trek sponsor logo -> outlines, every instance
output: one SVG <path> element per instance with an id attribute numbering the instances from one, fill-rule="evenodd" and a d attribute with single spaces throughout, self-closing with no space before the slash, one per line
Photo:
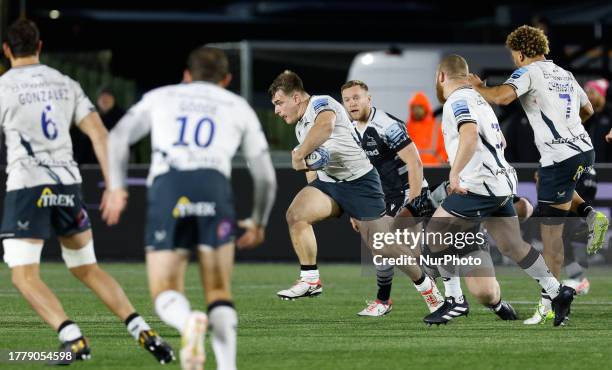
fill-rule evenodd
<path id="1" fill-rule="evenodd" d="M 187 197 L 183 196 L 184 197 L 180 197 L 178 201 L 172 212 L 173 217 L 176 218 L 193 217 L 191 216 L 201 217 L 212 216 L 216 215 L 216 203 L 212 202 L 198 202 L 192 203 Z"/>
<path id="2" fill-rule="evenodd" d="M 75 207 L 75 200 L 74 202 L 75 194 L 55 194 L 50 188 L 46 187 L 42 191 L 41 195 L 36 204 L 38 208 L 53 207 Z"/>
<path id="3" fill-rule="evenodd" d="M 579 140 L 582 140 L 588 138 L 588 135 L 585 133 L 583 133 L 579 135 L 571 138 L 558 138 L 551 141 L 550 144 L 562 144 L 573 143 Z"/>

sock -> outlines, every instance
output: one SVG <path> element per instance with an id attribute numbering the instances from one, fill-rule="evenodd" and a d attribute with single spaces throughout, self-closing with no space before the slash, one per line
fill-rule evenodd
<path id="1" fill-rule="evenodd" d="M 459 277 L 443 277 L 443 281 L 445 289 L 445 297 L 453 297 L 457 303 L 463 303 L 464 300 Z"/>
<path id="2" fill-rule="evenodd" d="M 420 278 L 418 280 L 414 281 L 413 282 L 415 286 L 421 285 L 426 279 L 427 276 L 423 273 L 422 273 Z"/>
<path id="3" fill-rule="evenodd" d="M 301 270 L 300 277 L 304 280 L 308 282 L 315 282 L 319 280 L 320 279 L 319 272 L 319 271 L 316 264 L 314 265 L 301 265 Z"/>
<path id="4" fill-rule="evenodd" d="M 541 291 L 541 302 L 549 311 L 551 308 L 552 303 L 551 298 L 546 292 L 543 288 Z"/>
<path id="5" fill-rule="evenodd" d="M 83 336 L 77 324 L 70 320 L 65 320 L 58 328 L 58 335 L 60 342 L 67 342 L 75 340 Z"/>
<path id="6" fill-rule="evenodd" d="M 531 247 L 528 253 L 518 264 L 526 273 L 536 280 L 547 294 L 554 299 L 558 294 L 560 287 L 559 281 L 552 275 L 545 262 L 541 254 L 535 249 Z"/>
<path id="7" fill-rule="evenodd" d="M 177 291 L 172 290 L 168 290 L 159 294 L 155 300 L 155 308 L 156 312 L 162 321 L 168 325 L 173 327 L 182 333 L 189 317 L 191 313 L 191 311 L 189 302 L 183 294 Z"/>
<path id="8" fill-rule="evenodd" d="M 209 321 L 212 333 L 212 347 L 214 352 L 218 370 L 236 370 L 236 354 L 238 317 L 232 303 L 227 301 L 217 301 L 208 306 L 208 312 Z"/>
<path id="9" fill-rule="evenodd" d="M 383 303 L 387 303 L 390 298 L 393 277 L 394 275 L 394 266 L 376 265 L 376 272 L 377 282 L 378 288 L 377 299 Z"/>
<path id="10" fill-rule="evenodd" d="M 594 209 L 589 205 L 585 202 L 584 202 L 577 207 L 577 214 L 581 217 L 586 218 L 590 212 L 594 211 Z"/>
<path id="11" fill-rule="evenodd" d="M 431 279 L 425 274 L 423 274 L 423 276 L 418 281 L 414 282 L 414 285 L 417 290 L 421 293 L 422 293 L 428 290 L 432 287 L 433 283 Z"/>
<path id="12" fill-rule="evenodd" d="M 566 273 L 570 279 L 581 280 L 584 278 L 585 269 L 577 262 L 573 262 L 565 266 L 565 269 Z"/>
<path id="13" fill-rule="evenodd" d="M 495 312 L 499 312 L 502 306 L 502 300 L 500 296 L 499 302 L 495 304 L 488 305 L 488 307 L 494 311 Z"/>
<path id="14" fill-rule="evenodd" d="M 150 326 L 146 322 L 136 311 L 126 318 L 125 324 L 129 333 L 133 336 L 135 340 L 139 339 L 140 332 L 148 330 L 151 330 Z"/>

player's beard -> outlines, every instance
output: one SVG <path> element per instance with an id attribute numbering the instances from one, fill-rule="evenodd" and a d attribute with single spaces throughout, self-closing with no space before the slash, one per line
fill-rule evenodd
<path id="1" fill-rule="evenodd" d="M 350 117 L 353 121 L 362 122 L 367 122 L 369 114 L 366 107 L 358 111 L 358 113 L 354 114 L 353 114 L 349 112 Z"/>
<path id="2" fill-rule="evenodd" d="M 367 122 L 369 117 L 369 113 L 367 108 L 362 108 L 359 113 L 359 118 L 358 116 L 357 121 L 363 122 Z"/>
<path id="3" fill-rule="evenodd" d="M 444 96 L 443 88 L 439 81 L 436 81 L 436 94 L 438 99 L 441 104 L 444 104 L 446 100 L 446 99 Z"/>

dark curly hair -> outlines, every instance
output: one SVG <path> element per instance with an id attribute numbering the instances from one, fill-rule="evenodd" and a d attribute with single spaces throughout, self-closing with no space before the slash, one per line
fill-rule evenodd
<path id="1" fill-rule="evenodd" d="M 539 55 L 545 55 L 549 53 L 549 42 L 547 37 L 541 29 L 525 25 L 519 27 L 509 34 L 506 40 L 506 45 L 510 50 L 519 51 L 527 57 L 532 58 Z"/>

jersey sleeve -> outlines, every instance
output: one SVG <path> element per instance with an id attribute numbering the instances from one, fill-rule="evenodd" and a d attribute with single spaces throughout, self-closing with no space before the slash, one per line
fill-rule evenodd
<path id="1" fill-rule="evenodd" d="M 89 114 L 96 111 L 95 107 L 90 100 L 86 95 L 83 90 L 80 84 L 74 80 L 70 80 L 71 85 L 75 95 L 75 108 L 73 116 L 73 122 L 78 125 Z"/>
<path id="2" fill-rule="evenodd" d="M 314 113 L 315 119 L 321 112 L 326 111 L 333 111 L 335 112 L 328 98 L 326 97 L 317 97 L 313 100 L 312 105 L 312 106 Z"/>
<path id="3" fill-rule="evenodd" d="M 531 86 L 531 78 L 529 69 L 525 67 L 521 67 L 514 71 L 511 75 L 503 84 L 509 85 L 514 88 L 518 97 L 522 96 L 530 90 Z"/>
<path id="4" fill-rule="evenodd" d="M 463 99 L 459 99 L 452 102 L 451 103 L 452 112 L 451 116 L 453 121 L 456 125 L 458 130 L 463 124 L 470 122 L 477 124 L 476 118 L 471 111 L 467 100 Z"/>
<path id="5" fill-rule="evenodd" d="M 408 134 L 404 125 L 399 122 L 394 122 L 389 125 L 385 130 L 384 135 L 385 140 L 390 149 L 396 152 L 398 152 L 410 144 L 412 141 Z"/>
<path id="6" fill-rule="evenodd" d="M 245 102 L 242 112 L 241 117 L 244 121 L 244 129 L 241 141 L 241 147 L 243 155 L 247 158 L 251 158 L 260 155 L 264 152 L 268 151 L 268 144 L 260 122 L 254 110 Z"/>
<path id="7" fill-rule="evenodd" d="M 109 179 L 109 189 L 114 190 L 126 186 L 127 168 L 129 157 L 129 146 L 138 141 L 149 133 L 151 129 L 151 123 L 147 107 L 148 102 L 145 95 L 142 100 L 130 108 L 128 112 L 123 116 L 111 131 L 108 138 Z"/>

